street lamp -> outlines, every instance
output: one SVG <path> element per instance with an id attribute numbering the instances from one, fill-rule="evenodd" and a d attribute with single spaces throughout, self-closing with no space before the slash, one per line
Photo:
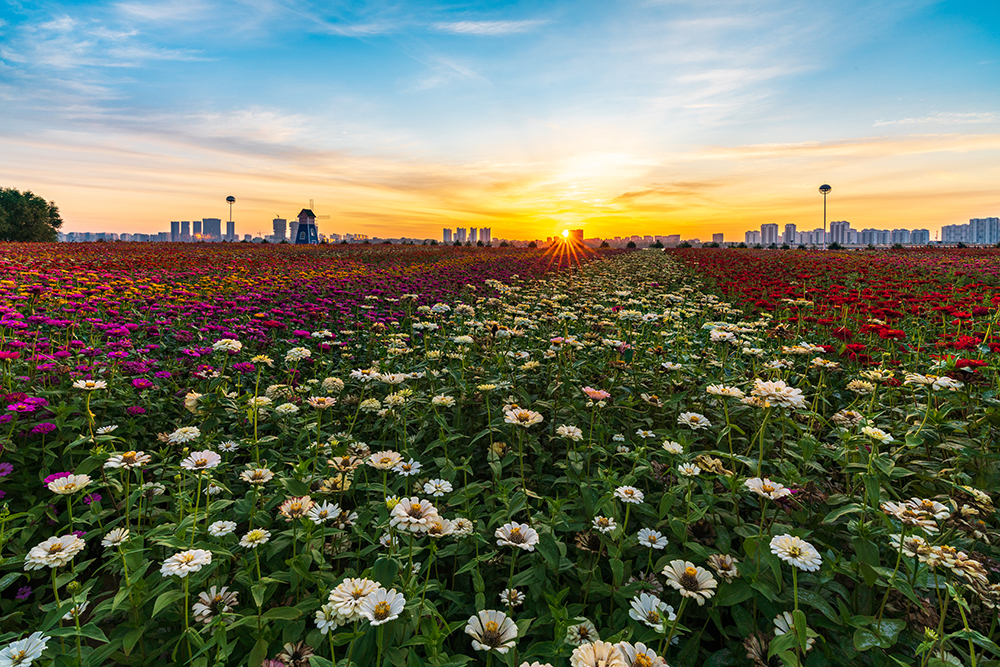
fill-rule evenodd
<path id="1" fill-rule="evenodd" d="M 230 207 L 230 212 L 229 221 L 227 225 L 227 232 L 233 228 L 232 221 L 232 207 L 236 200 L 235 196 L 228 196 L 226 199 Z M 230 242 L 235 239 L 230 238 Z M 235 234 L 231 235 L 235 237 Z"/>
<path id="2" fill-rule="evenodd" d="M 826 196 L 831 192 L 832 188 L 829 184 L 824 184 L 819 187 L 819 192 L 823 195 L 824 199 L 823 228 L 823 248 L 825 251 L 827 247 L 826 240 L 826 235 L 827 223 L 826 219 L 827 215 L 826 204 Z"/>

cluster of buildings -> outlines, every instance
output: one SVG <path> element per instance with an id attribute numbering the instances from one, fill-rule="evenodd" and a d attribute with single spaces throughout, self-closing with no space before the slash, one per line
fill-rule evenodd
<path id="1" fill-rule="evenodd" d="M 786 224 L 783 233 L 779 233 L 779 225 L 775 223 L 762 224 L 759 230 L 750 230 L 745 233 L 744 244 L 751 246 L 760 245 L 766 247 L 774 245 L 787 245 L 793 247 L 804 246 L 820 246 L 836 243 L 842 246 L 888 246 L 897 244 L 906 245 L 928 245 L 930 241 L 930 232 L 926 229 L 865 229 L 859 230 L 853 229 L 849 221 L 832 221 L 828 232 L 820 228 L 809 231 L 798 231 L 796 224 Z"/>
<path id="2" fill-rule="evenodd" d="M 479 229 L 475 227 L 466 228 L 462 227 L 457 227 L 454 232 L 451 228 L 443 228 L 442 242 L 448 246 L 457 242 L 462 245 L 468 243 L 472 245 L 477 245 L 480 241 L 485 245 L 492 245 L 492 237 L 491 228 L 485 228 Z"/>
<path id="3" fill-rule="evenodd" d="M 967 224 L 946 225 L 941 228 L 941 242 L 947 244 L 955 244 L 962 243 L 966 245 L 995 245 L 1000 242 L 1000 218 L 996 217 L 988 218 L 974 218 Z"/>

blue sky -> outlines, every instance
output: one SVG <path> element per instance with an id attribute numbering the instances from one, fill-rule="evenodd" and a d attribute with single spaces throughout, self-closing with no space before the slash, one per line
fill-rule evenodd
<path id="1" fill-rule="evenodd" d="M 592 234 L 673 233 L 704 237 L 719 230 L 734 238 L 765 221 L 816 227 L 817 185 L 831 182 L 831 218 L 851 220 L 855 227 L 936 227 L 1000 212 L 996 183 L 1000 170 L 1000 10 L 997 3 L 939 2 L 701 2 L 313 3 L 295 0 L 23 3 L 0 0 L 0 185 L 33 190 L 60 205 L 69 230 L 154 231 L 166 229 L 169 220 L 228 215 L 223 198 L 233 193 L 240 232 L 264 231 L 273 215 L 291 216 L 312 197 L 319 212 L 332 215 L 322 231 L 437 236 L 444 226 L 492 226 L 494 236 L 544 236 L 581 224 Z"/>

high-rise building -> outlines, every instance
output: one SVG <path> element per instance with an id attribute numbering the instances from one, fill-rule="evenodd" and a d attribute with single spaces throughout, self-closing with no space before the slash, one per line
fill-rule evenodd
<path id="1" fill-rule="evenodd" d="M 779 240 L 778 236 L 778 225 L 775 223 L 766 223 L 761 225 L 760 230 L 761 239 L 760 243 L 765 246 L 768 246 L 773 244 L 777 244 Z"/>
<path id="2" fill-rule="evenodd" d="M 979 245 L 996 245 L 1000 240 L 1000 218 L 994 217 L 989 218 L 978 218 L 970 219 L 969 225 L 968 242 Z"/>
<path id="3" fill-rule="evenodd" d="M 458 242 L 464 245 L 467 241 L 467 228 L 458 227 L 456 230 L 456 236 Z"/>
<path id="4" fill-rule="evenodd" d="M 180 241 L 184 242 L 188 242 L 191 240 L 190 221 L 181 221 L 180 226 Z"/>
<path id="5" fill-rule="evenodd" d="M 724 233 L 714 233 L 712 239 L 713 237 L 713 243 L 722 244 L 724 243 Z"/>
<path id="6" fill-rule="evenodd" d="M 443 243 L 448 244 L 452 244 L 454 239 L 453 236 L 453 230 L 449 228 L 443 228 Z"/>
<path id="7" fill-rule="evenodd" d="M 226 221 L 226 237 L 229 241 L 234 242 L 238 240 L 235 231 L 235 221 Z"/>
<path id="8" fill-rule="evenodd" d="M 471 227 L 469 231 L 469 242 L 475 245 L 477 242 L 478 229 L 474 227 Z"/>
<path id="9" fill-rule="evenodd" d="M 488 246 L 492 244 L 491 232 L 491 228 L 481 228 L 480 233 L 480 237 L 484 244 L 484 245 Z"/>
<path id="10" fill-rule="evenodd" d="M 848 221 L 830 221 L 830 243 L 837 243 L 841 245 L 846 245 L 850 243 L 848 237 L 851 230 L 851 223 Z"/>
<path id="11" fill-rule="evenodd" d="M 202 235 L 205 240 L 216 241 L 221 240 L 221 219 L 215 218 L 204 218 L 202 222 Z"/>
<path id="12" fill-rule="evenodd" d="M 930 242 L 930 232 L 926 229 L 917 229 L 911 231 L 911 237 L 910 241 L 912 245 L 928 245 Z"/>
<path id="13" fill-rule="evenodd" d="M 786 224 L 784 230 L 783 243 L 790 245 L 794 245 L 796 241 L 797 227 L 795 224 Z"/>
<path id="14" fill-rule="evenodd" d="M 167 242 L 170 238 L 170 234 L 167 232 L 159 232 L 157 235 L 157 242 Z"/>
<path id="15" fill-rule="evenodd" d="M 170 241 L 175 242 L 180 242 L 180 221 L 171 221 L 170 226 Z"/>
<path id="16" fill-rule="evenodd" d="M 287 221 L 284 219 L 276 218 L 272 220 L 273 230 L 273 235 L 276 242 L 286 240 Z"/>
<path id="17" fill-rule="evenodd" d="M 745 243 L 748 245 L 756 245 L 761 244 L 762 238 L 761 231 L 757 230 L 750 230 L 745 233 Z"/>
<path id="18" fill-rule="evenodd" d="M 202 233 L 202 220 L 194 220 L 192 226 L 193 226 L 192 233 L 193 237 L 197 239 L 201 237 Z"/>

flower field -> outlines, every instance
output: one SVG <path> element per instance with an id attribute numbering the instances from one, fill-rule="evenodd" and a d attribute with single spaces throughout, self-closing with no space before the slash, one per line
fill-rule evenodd
<path id="1" fill-rule="evenodd" d="M 1000 253 L 972 250 L 843 253 L 694 250 L 588 253 L 398 246 L 173 246 L 79 245 L 0 246 L 0 665 L 207 665 L 454 667 L 471 664 L 619 667 L 770 665 L 996 665 L 1000 586 L 994 493 L 998 486 Z"/>

